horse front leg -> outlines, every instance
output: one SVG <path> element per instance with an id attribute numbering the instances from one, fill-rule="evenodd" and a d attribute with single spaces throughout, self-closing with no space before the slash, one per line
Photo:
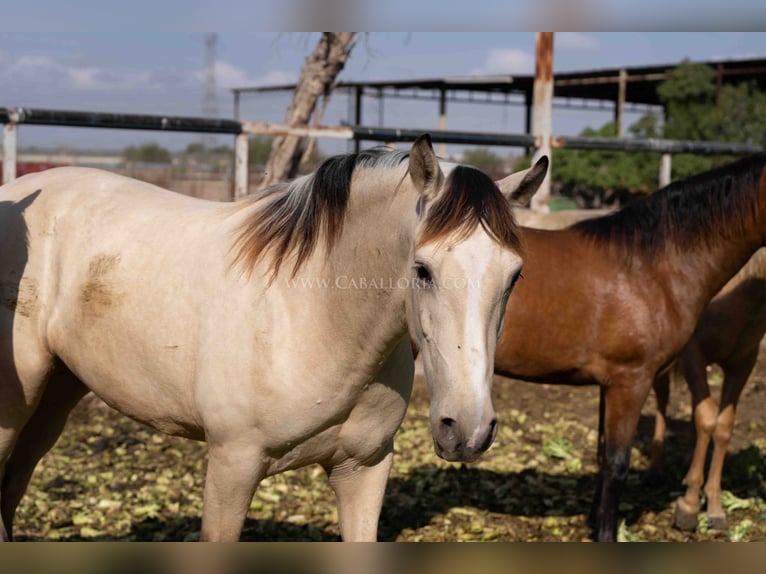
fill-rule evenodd
<path id="1" fill-rule="evenodd" d="M 348 542 L 372 542 L 377 541 L 378 524 L 387 482 L 393 459 L 393 440 L 371 465 L 361 464 L 353 459 L 349 459 L 337 465 L 325 468 L 330 483 L 336 495 L 338 506 L 341 537 Z"/>
<path id="2" fill-rule="evenodd" d="M 642 407 L 652 386 L 653 377 L 649 376 L 627 377 L 614 380 L 603 391 L 603 454 L 600 458 L 600 490 L 597 494 L 598 498 L 598 507 L 596 513 L 596 532 L 598 541 L 616 541 L 617 537 L 618 509 L 619 499 L 629 472 L 631 450 Z"/>
<path id="3" fill-rule="evenodd" d="M 266 467 L 264 454 L 261 449 L 245 438 L 241 437 L 236 440 L 209 445 L 208 463 L 203 498 L 203 508 L 202 527 L 200 537 L 200 541 L 238 541 L 253 494 L 259 482 L 265 477 Z"/>
<path id="4" fill-rule="evenodd" d="M 599 509 L 601 502 L 601 494 L 603 482 L 601 470 L 604 468 L 605 452 L 604 432 L 605 404 L 605 387 L 600 385 L 599 406 L 598 431 L 597 456 L 597 464 L 599 471 L 596 477 L 596 482 L 594 491 L 594 495 L 587 521 L 588 526 L 594 530 L 598 529 L 597 528 Z"/>
<path id="5" fill-rule="evenodd" d="M 656 402 L 655 424 L 653 437 L 650 449 L 650 465 L 645 477 L 648 484 L 659 484 L 661 477 L 662 458 L 664 453 L 665 441 L 665 437 L 667 429 L 667 421 L 666 416 L 669 399 L 670 375 L 668 372 L 654 379 L 653 386 Z"/>

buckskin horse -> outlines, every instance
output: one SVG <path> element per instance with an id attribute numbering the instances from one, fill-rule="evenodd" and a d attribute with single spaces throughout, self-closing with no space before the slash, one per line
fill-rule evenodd
<path id="1" fill-rule="evenodd" d="M 513 174 L 497 184 L 475 168 L 439 162 L 426 135 L 407 152 L 370 151 L 327 159 L 316 172 L 235 203 L 217 203 L 187 197 L 108 172 L 84 168 L 62 168 L 25 176 L 0 188 L 0 506 L 0 538 L 10 539 L 13 516 L 36 464 L 59 436 L 70 410 L 88 390 L 124 414 L 164 432 L 204 441 L 209 444 L 201 535 L 202 540 L 238 540 L 254 489 L 264 477 L 312 463 L 323 465 L 337 498 L 343 540 L 374 540 L 393 450 L 393 437 L 404 416 L 412 387 L 413 365 L 407 330 L 420 346 L 430 390 L 432 431 L 436 452 L 446 460 L 473 461 L 491 444 L 497 429 L 490 393 L 495 345 L 505 300 L 522 264 L 523 250 L 509 199 L 521 201 L 535 191 L 547 169 L 547 159 L 523 175 Z"/>
<path id="2" fill-rule="evenodd" d="M 619 496 L 629 470 L 630 452 L 641 409 L 656 377 L 664 375 L 691 336 L 707 303 L 764 243 L 766 233 L 766 154 L 758 154 L 670 185 L 607 216 L 584 220 L 562 230 L 521 229 L 527 253 L 521 279 L 508 302 L 495 356 L 495 370 L 500 375 L 536 382 L 600 386 L 598 462 L 600 469 L 591 517 L 598 541 L 616 540 Z"/>

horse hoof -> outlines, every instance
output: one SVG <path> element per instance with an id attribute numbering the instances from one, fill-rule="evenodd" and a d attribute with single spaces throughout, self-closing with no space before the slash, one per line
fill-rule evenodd
<path id="1" fill-rule="evenodd" d="M 687 509 L 683 508 L 683 503 L 679 500 L 677 503 L 675 513 L 675 525 L 679 530 L 686 531 L 692 531 L 696 530 L 698 523 L 698 513 Z"/>
<path id="2" fill-rule="evenodd" d="M 708 515 L 708 525 L 709 529 L 716 530 L 724 531 L 728 530 L 728 523 L 727 518 L 725 514 L 719 515 Z"/>

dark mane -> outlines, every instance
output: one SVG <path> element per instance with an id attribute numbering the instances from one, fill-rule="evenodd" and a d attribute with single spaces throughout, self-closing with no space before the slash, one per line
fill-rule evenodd
<path id="1" fill-rule="evenodd" d="M 428 211 L 426 217 L 421 235 L 418 240 L 420 244 L 425 244 L 443 239 L 456 233 L 458 238 L 466 238 L 479 225 L 501 245 L 521 253 L 523 249 L 517 226 L 508 201 L 491 178 L 479 170 L 468 166 L 456 166 L 447 176 L 444 190 Z"/>
<path id="2" fill-rule="evenodd" d="M 261 208 L 254 211 L 238 230 L 234 245 L 236 251 L 234 265 L 240 264 L 246 272 L 250 273 L 264 254 L 270 251 L 272 256 L 271 268 L 275 276 L 286 258 L 294 252 L 295 260 L 292 271 L 293 276 L 313 251 L 323 231 L 327 247 L 331 249 L 341 233 L 349 197 L 352 174 L 359 167 L 375 167 L 392 168 L 401 164 L 408 156 L 408 152 L 373 149 L 353 154 L 335 156 L 326 160 L 314 173 L 291 182 L 278 184 L 253 198 L 253 202 L 267 196 L 275 196 Z"/>
<path id="3" fill-rule="evenodd" d="M 615 213 L 576 223 L 571 227 L 595 242 L 616 247 L 627 258 L 636 253 L 651 257 L 671 247 L 683 251 L 701 243 L 708 247 L 718 241 L 739 235 L 750 226 L 758 208 L 759 180 L 766 164 L 766 154 L 761 153 L 673 183 L 644 198 L 635 201 Z"/>

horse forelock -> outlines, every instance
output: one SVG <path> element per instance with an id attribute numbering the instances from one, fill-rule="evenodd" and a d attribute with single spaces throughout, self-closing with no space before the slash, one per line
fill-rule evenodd
<path id="1" fill-rule="evenodd" d="M 256 207 L 236 231 L 234 246 L 235 251 L 234 264 L 240 265 L 248 275 L 268 252 L 271 256 L 269 269 L 274 277 L 289 256 L 294 255 L 292 274 L 296 273 L 314 251 L 321 235 L 330 251 L 341 234 L 351 191 L 352 176 L 356 169 L 365 168 L 392 169 L 402 164 L 408 156 L 408 152 L 373 149 L 353 154 L 335 156 L 326 160 L 314 173 L 297 179 L 290 183 L 280 183 L 258 194 L 249 201 L 253 202 L 264 201 L 264 205 Z"/>
<path id="2" fill-rule="evenodd" d="M 418 241 L 419 246 L 441 241 L 452 237 L 458 241 L 468 238 L 479 225 L 498 243 L 504 247 L 519 253 L 523 253 L 523 246 L 517 225 L 510 204 L 491 178 L 478 169 L 466 166 L 458 165 L 453 168 L 447 176 L 443 190 L 427 209 Z"/>
<path id="3" fill-rule="evenodd" d="M 737 237 L 751 230 L 756 223 L 760 205 L 763 184 L 759 182 L 766 166 L 766 154 L 758 154 L 673 183 L 644 198 L 638 199 L 612 214 L 578 222 L 571 227 L 599 244 L 620 249 L 627 261 L 636 255 L 654 256 L 669 248 L 683 251 L 698 245 L 710 247 L 719 241 Z"/>

